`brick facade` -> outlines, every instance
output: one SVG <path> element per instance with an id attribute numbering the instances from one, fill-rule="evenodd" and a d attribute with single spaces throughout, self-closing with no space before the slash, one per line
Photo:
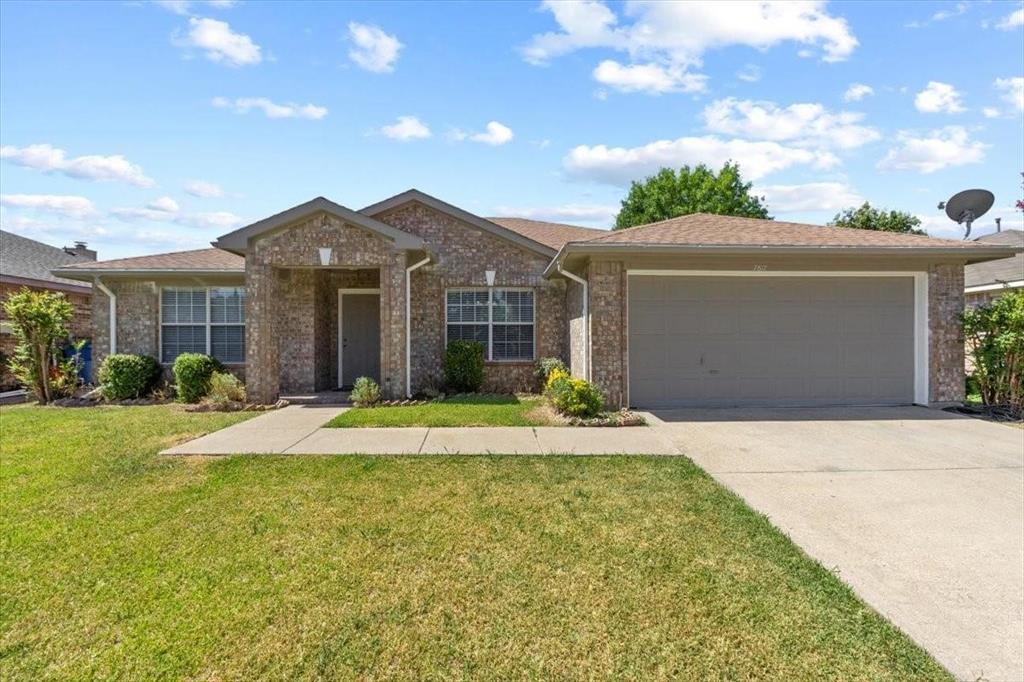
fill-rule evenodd
<path id="1" fill-rule="evenodd" d="M 154 281 L 131 280 L 107 281 L 106 286 L 115 294 L 117 309 L 117 353 L 143 354 L 159 358 L 159 288 Z M 110 354 L 109 321 L 109 298 L 97 288 L 92 299 L 92 315 L 94 324 L 93 353 L 94 368 L 98 369 L 106 356 Z"/>
<path id="2" fill-rule="evenodd" d="M 44 287 L 38 287 L 2 282 L 0 286 L 0 323 L 5 323 L 8 319 L 2 305 L 8 297 L 24 288 L 28 288 L 37 291 L 56 291 L 65 295 L 73 307 L 73 315 L 69 329 L 72 337 L 77 340 L 84 339 L 89 339 L 93 338 L 92 323 L 91 293 L 85 293 L 74 291 L 60 291 Z M 15 335 L 0 330 L 0 353 L 5 358 L 11 357 L 17 345 Z M 0 362 L 0 390 L 5 390 L 9 387 L 15 386 L 17 382 L 7 369 L 6 362 Z"/>
<path id="3" fill-rule="evenodd" d="M 965 398 L 964 345 L 960 316 L 964 309 L 964 269 L 962 264 L 938 264 L 930 267 L 928 272 L 929 364 L 929 402 L 937 404 L 962 402 Z"/>
<path id="4" fill-rule="evenodd" d="M 543 279 L 543 272 L 550 258 L 525 249 L 416 202 L 412 202 L 376 216 L 381 221 L 422 238 L 433 258 L 432 263 L 415 271 L 411 278 L 412 384 L 414 389 L 428 381 L 441 379 L 445 339 L 445 289 L 465 287 L 486 287 L 485 270 L 495 270 L 495 287 L 526 287 L 535 291 L 535 357 L 555 356 L 566 359 L 568 337 L 565 301 L 566 290 L 564 281 Z M 521 391 L 535 388 L 534 361 L 522 362 L 488 362 L 485 367 L 485 390 L 498 392 Z"/>
<path id="5" fill-rule="evenodd" d="M 626 367 L 627 337 L 627 278 L 625 266 L 621 261 L 595 261 L 588 266 L 587 277 L 589 283 L 591 326 L 591 365 L 592 381 L 604 393 L 607 405 L 614 407 L 624 406 L 626 401 L 627 371 Z"/>

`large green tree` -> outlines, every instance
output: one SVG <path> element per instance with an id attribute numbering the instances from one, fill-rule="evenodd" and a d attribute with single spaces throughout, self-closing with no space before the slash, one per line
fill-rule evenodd
<path id="1" fill-rule="evenodd" d="M 920 219 L 906 212 L 892 210 L 876 209 L 866 202 L 858 208 L 848 208 L 834 217 L 828 226 L 891 232 L 911 234 L 926 235 L 925 231 L 917 228 L 921 223 Z"/>
<path id="2" fill-rule="evenodd" d="M 694 213 L 708 213 L 770 219 L 763 198 L 751 194 L 751 183 L 743 183 L 738 165 L 728 162 L 717 173 L 703 164 L 694 167 L 684 166 L 677 171 L 667 167 L 639 182 L 633 182 L 627 195 L 621 202 L 621 209 L 616 218 L 615 230 Z"/>

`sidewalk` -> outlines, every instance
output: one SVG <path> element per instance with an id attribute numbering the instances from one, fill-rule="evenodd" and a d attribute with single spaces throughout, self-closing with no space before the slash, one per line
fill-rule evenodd
<path id="1" fill-rule="evenodd" d="M 384 454 L 407 455 L 448 454 L 574 454 L 578 455 L 631 454 L 676 455 L 680 451 L 655 427 L 588 428 L 570 427 L 350 428 L 319 428 L 348 407 L 317 405 L 292 405 L 176 446 L 161 453 L 171 455 L 285 454 Z"/>

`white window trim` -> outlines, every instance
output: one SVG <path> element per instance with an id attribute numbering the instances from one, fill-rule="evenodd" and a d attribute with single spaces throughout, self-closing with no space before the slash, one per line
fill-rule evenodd
<path id="1" fill-rule="evenodd" d="M 483 291 L 488 293 L 488 318 L 486 322 L 488 333 L 487 356 L 485 360 L 491 363 L 505 363 L 509 364 L 533 362 L 537 359 L 537 293 L 532 287 L 516 287 L 494 286 L 492 287 L 453 287 L 444 289 L 444 305 L 445 311 L 444 330 L 445 348 L 447 348 L 448 340 L 447 328 L 449 324 L 448 315 L 448 294 L 458 292 L 479 292 Z M 533 293 L 533 320 L 529 322 L 496 322 L 500 325 L 532 326 L 532 356 L 528 359 L 493 359 L 493 328 L 495 323 L 493 319 L 493 294 L 494 290 L 529 292 Z M 478 325 L 486 323 L 478 322 L 453 322 L 450 324 L 463 325 Z"/>
<path id="2" fill-rule="evenodd" d="M 754 270 L 675 270 L 629 269 L 627 275 L 626 315 L 628 321 L 628 277 L 632 276 L 755 277 L 912 277 L 914 284 L 914 404 L 929 406 L 929 290 L 928 273 L 923 271 L 788 271 Z M 629 405 L 629 372 L 627 351 L 626 356 L 626 377 L 624 389 L 626 396 L 626 404 Z"/>
<path id="3" fill-rule="evenodd" d="M 171 366 L 173 362 L 164 362 L 163 357 L 163 326 L 206 326 L 206 333 L 205 354 L 212 357 L 212 338 L 211 327 L 218 326 L 241 326 L 243 330 L 243 349 L 247 322 L 211 322 L 211 314 L 210 291 L 217 289 L 238 289 L 245 290 L 245 286 L 163 286 L 158 289 L 157 295 L 158 303 L 158 354 L 160 365 Z M 164 322 L 162 312 L 163 290 L 187 290 L 192 291 L 201 290 L 205 292 L 206 321 L 202 323 L 188 322 Z M 227 366 L 243 366 L 247 363 L 244 357 L 240 362 L 228 362 L 220 361 Z M 243 312 L 245 307 L 243 301 Z"/>

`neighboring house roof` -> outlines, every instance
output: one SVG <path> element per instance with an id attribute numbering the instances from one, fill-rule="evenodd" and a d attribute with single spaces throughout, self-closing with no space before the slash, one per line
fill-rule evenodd
<path id="1" fill-rule="evenodd" d="M 241 254 L 247 252 L 249 239 L 277 229 L 321 211 L 332 214 L 350 223 L 379 234 L 394 241 L 397 248 L 410 249 L 423 249 L 423 242 L 421 238 L 374 219 L 370 215 L 354 211 L 321 196 L 314 199 L 219 237 L 212 246 Z"/>
<path id="2" fill-rule="evenodd" d="M 554 249 L 558 249 L 568 242 L 573 241 L 585 241 L 608 234 L 608 230 L 583 227 L 557 223 L 513 217 L 490 217 L 485 219 L 497 224 Z"/>
<path id="3" fill-rule="evenodd" d="M 1007 283 L 1016 283 L 1011 286 L 1024 287 L 1024 253 L 1019 252 L 1011 257 L 1002 259 L 968 265 L 965 269 L 965 288 L 982 287 L 993 285 L 1001 286 Z M 1018 230 L 1007 230 L 978 237 L 975 242 L 991 245 L 1000 245 L 1024 248 L 1024 231 Z"/>
<path id="4" fill-rule="evenodd" d="M 82 278 L 117 273 L 159 273 L 176 272 L 199 273 L 243 273 L 245 268 L 245 260 L 242 256 L 217 248 L 201 249 L 85 263 L 78 263 L 58 269 L 59 272 Z"/>
<path id="5" fill-rule="evenodd" d="M 364 208 L 359 211 L 368 216 L 375 216 L 410 202 L 418 202 L 435 210 L 453 217 L 477 228 L 547 257 L 553 256 L 557 249 L 495 222 L 478 216 L 434 197 L 416 189 L 411 189 Z"/>
<path id="6" fill-rule="evenodd" d="M 95 262 L 91 256 L 69 253 L 63 249 L 5 231 L 0 230 L 0 279 L 8 283 L 63 289 L 69 289 L 86 292 L 91 288 L 81 282 L 55 276 L 51 273 L 53 269 L 68 265 L 90 262 Z"/>

